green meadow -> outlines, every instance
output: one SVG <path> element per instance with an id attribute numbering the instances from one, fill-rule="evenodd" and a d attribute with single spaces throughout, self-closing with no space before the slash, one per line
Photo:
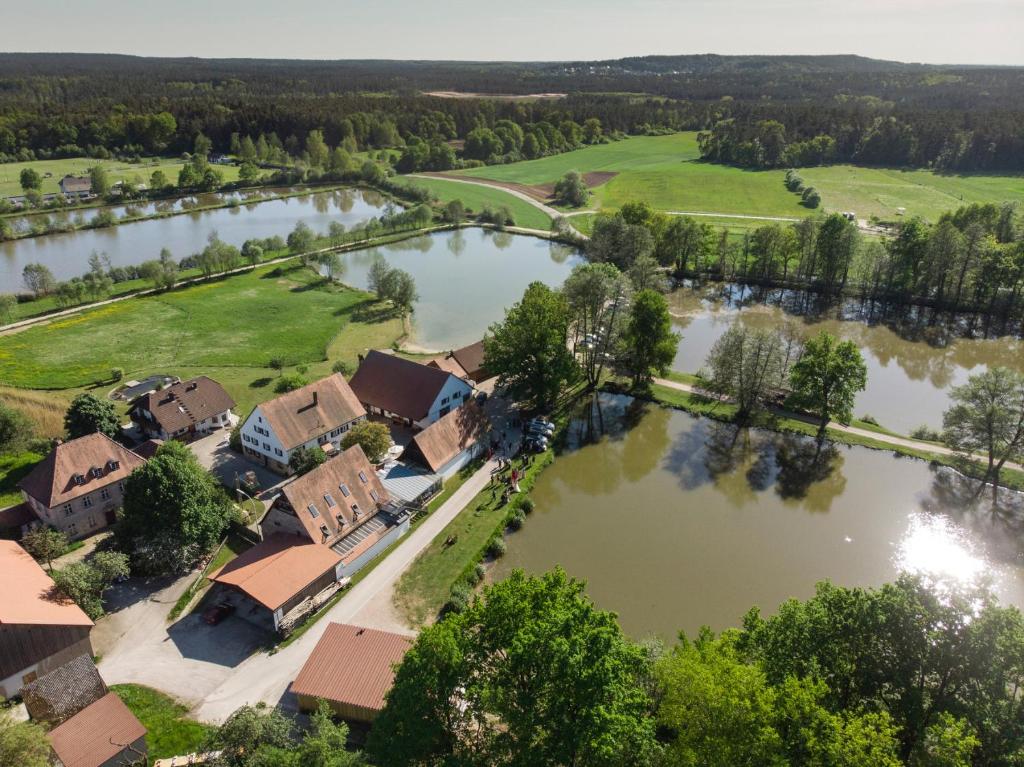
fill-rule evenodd
<path id="1" fill-rule="evenodd" d="M 512 213 L 517 226 L 536 229 L 549 230 L 551 226 L 551 219 L 542 211 L 527 202 L 496 187 L 488 187 L 473 185 L 437 178 L 416 177 L 408 180 L 413 185 L 427 189 L 443 203 L 456 199 L 461 200 L 471 214 L 477 214 L 487 205 L 493 208 L 508 207 Z"/>
<path id="2" fill-rule="evenodd" d="M 701 161 L 694 131 L 664 136 L 636 137 L 531 161 L 463 170 L 459 174 L 477 178 L 531 185 L 551 184 L 568 171 L 618 173 L 613 179 L 593 189 L 592 208 L 616 209 L 628 201 L 644 200 L 657 210 L 719 213 L 774 217 L 800 217 L 810 212 L 800 204 L 799 197 L 784 188 L 784 170 L 748 170 Z M 822 193 L 822 207 L 827 211 L 853 211 L 860 217 L 893 218 L 898 207 L 906 208 L 906 215 L 918 215 L 933 221 L 943 212 L 967 203 L 1024 199 L 1024 176 L 938 174 L 927 170 L 898 171 L 842 165 L 799 170 L 806 183 L 815 187 Z"/>

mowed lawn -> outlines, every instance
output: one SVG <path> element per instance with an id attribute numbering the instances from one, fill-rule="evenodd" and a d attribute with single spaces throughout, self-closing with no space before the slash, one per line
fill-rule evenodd
<path id="1" fill-rule="evenodd" d="M 20 195 L 23 191 L 20 185 L 20 171 L 27 167 L 33 168 L 43 177 L 40 191 L 45 194 L 59 192 L 58 182 L 65 175 L 85 175 L 92 166 L 100 165 L 106 168 L 111 182 L 136 179 L 148 185 L 152 173 L 158 169 L 162 170 L 170 182 L 175 183 L 184 163 L 180 159 L 158 158 L 145 158 L 140 164 L 117 160 L 104 160 L 92 158 L 66 158 L 60 159 L 0 164 L 0 197 Z M 235 181 L 238 177 L 238 167 L 230 165 L 216 165 L 217 169 L 223 174 L 225 181 Z"/>
<path id="2" fill-rule="evenodd" d="M 273 397 L 269 384 L 276 373 L 268 368 L 271 358 L 279 357 L 289 366 L 310 365 L 309 373 L 330 371 L 330 361 L 355 362 L 357 353 L 371 347 L 388 347 L 401 335 L 401 322 L 383 309 L 371 294 L 338 285 L 326 285 L 312 270 L 288 266 L 278 269 L 269 267 L 156 296 L 126 300 L 0 337 L 0 383 L 23 388 L 72 389 L 110 380 L 111 368 L 121 367 L 129 380 L 153 373 L 206 373 L 215 377 L 238 370 L 239 376 L 228 375 L 225 384 L 237 399 L 248 401 Z"/>
<path id="3" fill-rule="evenodd" d="M 507 207 L 512 213 L 517 226 L 536 229 L 549 230 L 551 226 L 551 219 L 547 214 L 521 199 L 494 187 L 485 187 L 437 178 L 426 178 L 419 177 L 408 179 L 415 186 L 426 188 L 443 203 L 456 199 L 460 199 L 471 214 L 479 213 L 486 205 L 494 208 Z"/>
<path id="4" fill-rule="evenodd" d="M 594 190 L 591 207 L 614 209 L 629 201 L 644 200 L 657 210 L 738 214 L 775 217 L 802 217 L 811 212 L 800 204 L 799 197 L 784 188 L 784 170 L 754 171 L 700 161 L 695 132 L 684 132 L 666 136 L 636 137 L 531 161 L 459 171 L 462 175 L 530 185 L 551 184 L 571 169 L 584 173 L 606 171 L 619 174 Z M 883 218 L 894 218 L 898 207 L 906 208 L 906 215 L 918 215 L 934 221 L 941 213 L 971 202 L 996 202 L 1024 198 L 1024 176 L 938 174 L 927 170 L 902 171 L 841 165 L 799 170 L 806 183 L 817 188 L 822 195 L 822 208 L 827 211 L 854 211 L 861 219 L 876 215 Z"/>

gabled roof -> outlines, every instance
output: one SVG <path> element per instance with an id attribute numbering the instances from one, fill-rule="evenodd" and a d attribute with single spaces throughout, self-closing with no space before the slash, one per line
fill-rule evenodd
<path id="1" fill-rule="evenodd" d="M 365 415 L 365 410 L 342 374 L 336 373 L 259 405 L 258 411 L 286 450 L 290 450 Z"/>
<path id="2" fill-rule="evenodd" d="M 116 694 L 110 692 L 52 730 L 48 735 L 52 747 L 64 767 L 99 767 L 125 750 L 127 746 L 146 735 L 146 730 Z M 138 759 L 141 754 L 132 754 L 133 759 Z"/>
<path id="3" fill-rule="evenodd" d="M 361 363 L 351 381 L 352 388 L 361 402 L 416 421 L 421 420 L 427 416 L 430 408 L 443 388 L 453 375 L 449 372 L 378 351 L 372 349 Z"/>
<path id="4" fill-rule="evenodd" d="M 451 355 L 467 373 L 473 380 L 483 380 L 479 377 L 483 374 L 484 362 L 484 345 L 482 340 L 477 342 L 453 351 Z"/>
<path id="5" fill-rule="evenodd" d="M 61 723 L 106 695 L 108 690 L 91 657 L 83 654 L 27 685 L 21 691 L 23 700 L 31 718 L 55 725 Z"/>
<path id="6" fill-rule="evenodd" d="M 465 379 L 469 377 L 468 373 L 450 353 L 447 353 L 430 359 L 426 364 L 427 366 L 439 369 Z"/>
<path id="7" fill-rule="evenodd" d="M 310 540 L 317 543 L 331 543 L 341 535 L 347 534 L 374 515 L 380 506 L 388 503 L 390 497 L 360 446 L 356 444 L 302 476 L 283 486 L 278 502 L 283 498 L 292 509 L 307 532 Z M 321 527 L 326 527 L 328 532 L 325 540 Z M 358 508 L 359 516 L 357 521 L 353 504 Z M 337 522 L 340 514 L 343 524 Z"/>
<path id="8" fill-rule="evenodd" d="M 63 191 L 74 192 L 90 192 L 92 189 L 92 183 L 90 177 L 77 177 L 70 175 L 66 175 L 59 182 Z"/>
<path id="9" fill-rule="evenodd" d="M 295 694 L 334 701 L 374 711 L 382 711 L 386 695 L 393 683 L 395 665 L 401 662 L 412 643 L 412 639 L 398 634 L 345 624 L 330 623 L 293 683 L 290 690 Z"/>
<path id="10" fill-rule="evenodd" d="M 0 571 L 3 577 L 3 586 L 0 590 L 0 625 L 19 625 L 92 626 L 93 622 L 75 603 L 57 592 L 53 581 L 23 548 L 14 541 L 0 540 Z"/>
<path id="11" fill-rule="evenodd" d="M 434 472 L 438 471 L 465 449 L 486 438 L 490 430 L 490 424 L 482 409 L 474 402 L 470 402 L 465 405 L 452 411 L 414 436 L 412 442 L 412 454 L 422 459 L 423 463 Z"/>
<path id="12" fill-rule="evenodd" d="M 152 413 L 152 420 L 168 433 L 172 434 L 229 410 L 235 406 L 235 402 L 219 383 L 206 376 L 201 376 L 175 384 L 158 391 L 153 391 L 139 397 L 132 406 L 133 413 L 142 407 Z"/>
<path id="13" fill-rule="evenodd" d="M 236 587 L 270 610 L 276 610 L 341 561 L 341 557 L 329 547 L 317 545 L 294 536 L 274 535 L 240 555 L 209 576 L 210 580 Z"/>
<path id="14" fill-rule="evenodd" d="M 95 433 L 59 444 L 19 483 L 19 488 L 48 508 L 52 508 L 126 478 L 136 468 L 146 463 L 143 458 L 101 433 Z M 80 485 L 75 479 L 76 475 L 82 478 Z M 94 475 L 94 470 L 98 470 L 98 475 Z"/>

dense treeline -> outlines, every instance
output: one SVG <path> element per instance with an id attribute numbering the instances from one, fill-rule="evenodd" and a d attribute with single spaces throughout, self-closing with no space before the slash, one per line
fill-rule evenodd
<path id="1" fill-rule="evenodd" d="M 740 281 L 810 290 L 829 296 L 849 294 L 871 301 L 924 304 L 948 311 L 981 313 L 1018 326 L 1024 318 L 1024 232 L 1019 203 L 973 204 L 943 215 L 934 226 L 915 218 L 900 223 L 892 237 L 882 240 L 863 237 L 854 224 L 839 214 L 811 216 L 793 224 L 767 224 L 736 238 L 694 218 L 656 214 L 646 204 L 626 204 L 617 214 L 598 216 L 587 248 L 589 257 L 628 269 L 639 260 L 652 257 L 679 277 Z"/>
<path id="2" fill-rule="evenodd" d="M 965 169 L 1024 169 L 1024 71 L 1012 68 L 965 68 L 910 65 L 850 57 L 649 57 L 608 62 L 514 63 L 148 59 L 120 56 L 68 54 L 4 54 L 0 60 L 0 156 L 18 160 L 80 154 L 99 156 L 190 151 L 197 133 L 211 137 L 215 151 L 229 152 L 232 136 L 277 136 L 283 150 L 295 155 L 310 131 L 321 130 L 327 143 L 365 149 L 425 143 L 425 150 L 409 153 L 408 168 L 443 169 L 450 161 L 446 141 L 466 141 L 466 159 L 489 162 L 532 157 L 577 145 L 561 126 L 569 120 L 584 130 L 588 120 L 598 119 L 604 136 L 686 129 L 708 131 L 708 158 L 757 166 L 799 159 L 801 165 L 841 158 L 873 163 Z M 568 98 L 518 101 L 436 98 L 420 92 L 432 89 L 493 93 L 564 92 Z M 481 128 L 496 132 L 502 120 L 524 131 L 523 146 L 513 148 L 505 135 L 499 148 L 488 136 L 471 138 Z M 833 140 L 824 148 L 813 143 L 821 135 Z"/>

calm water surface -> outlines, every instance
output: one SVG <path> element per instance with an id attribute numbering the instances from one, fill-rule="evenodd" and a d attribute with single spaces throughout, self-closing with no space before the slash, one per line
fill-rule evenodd
<path id="1" fill-rule="evenodd" d="M 538 238 L 472 228 L 422 236 L 385 246 L 343 254 L 344 272 L 340 279 L 351 285 L 366 288 L 369 266 L 375 258 L 382 257 L 393 267 L 405 270 L 413 276 L 420 299 L 415 305 L 413 344 L 428 350 L 448 350 L 478 341 L 491 324 L 503 318 L 505 309 L 521 299 L 526 287 L 534 280 L 558 288 L 582 257 L 573 249 Z"/>
<path id="2" fill-rule="evenodd" d="M 926 463 L 868 449 L 826 445 L 821 451 L 813 440 L 722 424 L 625 398 L 602 395 L 572 423 L 569 448 L 542 474 L 532 494 L 538 507 L 522 530 L 511 536 L 507 555 L 493 568 L 492 577 L 505 577 L 514 566 L 541 573 L 557 564 L 588 583 L 588 591 L 600 607 L 617 611 L 624 629 L 634 637 L 654 633 L 671 640 L 680 629 L 692 634 L 705 624 L 717 630 L 737 625 L 752 605 L 772 613 L 783 599 L 811 597 L 816 582 L 825 579 L 847 586 L 875 586 L 894 579 L 901 572 L 917 572 L 939 590 L 990 578 L 1002 602 L 1024 606 L 1024 573 L 1017 543 L 1024 506 L 1019 497 L 1005 492 L 1002 505 L 994 514 L 987 502 L 972 509 L 970 492 L 951 471 L 933 471 Z"/>
<path id="3" fill-rule="evenodd" d="M 858 395 L 854 411 L 855 416 L 871 415 L 884 426 L 900 433 L 907 433 L 922 424 L 941 429 L 943 411 L 949 407 L 949 388 L 966 382 L 969 376 L 996 365 L 1007 366 L 1024 372 L 1024 344 L 1020 339 L 1009 337 L 990 339 L 960 338 L 936 331 L 922 340 L 909 340 L 886 326 L 861 321 L 797 317 L 776 306 L 754 303 L 741 307 L 737 300 L 684 288 L 669 296 L 676 331 L 682 334 L 673 368 L 682 372 L 695 372 L 702 367 L 715 341 L 736 321 L 753 328 L 778 328 L 786 324 L 807 337 L 823 330 L 856 343 L 863 353 L 868 370 L 867 389 Z"/>
<path id="4" fill-rule="evenodd" d="M 108 255 L 113 266 L 126 266 L 157 258 L 162 247 L 168 248 L 177 261 L 203 249 L 210 234 L 216 231 L 224 242 L 239 246 L 247 239 L 287 235 L 300 220 L 318 232 L 325 232 L 330 222 L 337 221 L 349 228 L 381 214 L 385 200 L 375 192 L 353 189 L 345 189 L 263 202 L 252 202 L 234 207 L 178 215 L 101 229 L 70 232 L 0 243 L 0 292 L 15 292 L 23 289 L 22 270 L 29 263 L 44 263 L 60 281 L 81 275 L 88 269 L 88 258 L 94 250 Z"/>

